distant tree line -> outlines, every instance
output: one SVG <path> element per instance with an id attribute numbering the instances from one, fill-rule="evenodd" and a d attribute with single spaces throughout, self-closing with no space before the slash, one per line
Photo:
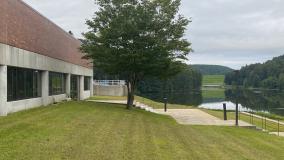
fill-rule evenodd
<path id="1" fill-rule="evenodd" d="M 200 74 L 207 75 L 224 75 L 233 71 L 233 69 L 229 68 L 229 67 L 217 65 L 205 65 L 199 64 L 197 65 L 192 65 L 192 68 L 197 70 L 198 71 L 202 73 Z"/>
<path id="2" fill-rule="evenodd" d="M 185 66 L 184 70 L 178 74 L 168 79 L 160 79 L 152 77 L 145 78 L 144 80 L 139 83 L 138 88 L 138 92 L 141 94 L 159 94 L 157 95 L 169 94 L 178 93 L 176 94 L 186 93 L 198 90 L 200 90 L 202 83 L 202 74 L 199 72 L 193 69 L 189 66 Z"/>
<path id="3" fill-rule="evenodd" d="M 229 72 L 231 73 L 226 74 L 225 79 L 225 83 L 228 85 L 241 85 L 245 87 L 262 88 L 273 89 L 277 89 L 284 90 L 284 55 L 283 55 L 273 59 L 262 64 L 258 63 L 258 64 L 249 65 L 244 67 L 239 71 Z"/>
<path id="4" fill-rule="evenodd" d="M 154 94 L 161 95 L 165 92 L 170 93 L 184 93 L 193 91 L 200 90 L 202 83 L 202 74 L 198 71 L 197 71 L 190 66 L 184 64 L 182 71 L 178 74 L 168 79 L 164 79 L 155 77 L 148 77 L 143 79 L 138 85 L 137 92 L 141 94 Z M 97 68 L 94 68 L 94 79 L 97 80 L 119 80 L 119 79 L 123 80 L 124 78 L 123 76 L 115 75 L 111 75 L 106 73 L 102 70 Z"/>

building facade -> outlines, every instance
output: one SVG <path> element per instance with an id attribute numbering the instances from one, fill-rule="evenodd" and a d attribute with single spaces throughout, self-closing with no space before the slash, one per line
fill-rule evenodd
<path id="1" fill-rule="evenodd" d="M 89 60 L 82 59 L 83 55 L 79 50 L 81 42 L 30 7 L 20 0 L 1 0 L 0 3 L 0 115 L 4 116 L 10 113 L 35 107 L 44 106 L 71 98 L 78 100 L 83 100 L 93 95 L 93 70 Z"/>

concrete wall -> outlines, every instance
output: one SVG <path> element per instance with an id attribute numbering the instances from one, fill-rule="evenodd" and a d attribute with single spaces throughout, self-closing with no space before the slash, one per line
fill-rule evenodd
<path id="1" fill-rule="evenodd" d="M 66 100 L 67 95 L 66 94 L 62 94 L 60 95 L 48 96 L 48 98 L 46 100 L 45 105 L 44 104 L 43 102 L 45 98 L 39 97 L 41 98 L 36 98 L 21 100 L 17 101 L 7 102 L 5 105 L 7 114 L 29 109 L 42 106 L 47 106 L 46 105 L 55 103 L 60 102 L 64 100 Z M 5 115 L 4 113 L 3 115 Z"/>
<path id="2" fill-rule="evenodd" d="M 125 86 L 116 85 L 114 86 L 106 86 L 98 85 L 94 85 L 94 95 L 101 96 L 127 96 L 127 87 Z"/>
<path id="3" fill-rule="evenodd" d="M 18 101 L 8 102 L 5 104 L 6 110 L 6 114 L 11 113 L 12 113 L 24 110 L 30 109 L 36 107 L 42 106 L 42 104 L 43 98 L 34 98 L 32 99 L 20 100 Z M 3 115 L 5 115 L 4 113 Z"/>
<path id="4" fill-rule="evenodd" d="M 65 100 L 70 94 L 70 80 L 71 74 L 79 76 L 79 94 L 80 100 L 86 99 L 93 95 L 93 90 L 88 91 L 84 91 L 84 76 L 87 76 L 93 78 L 93 70 L 88 68 L 56 59 L 45 56 L 35 53 L 27 51 L 4 44 L 0 44 L 0 115 L 4 116 L 10 113 L 13 113 L 19 111 L 41 106 L 45 106 L 53 103 L 58 102 Z M 25 68 L 40 70 L 41 72 L 41 97 L 10 102 L 7 102 L 7 66 L 11 66 Z M 66 93 L 61 95 L 49 96 L 49 72 L 57 72 L 66 74 Z M 93 86 L 93 82 L 91 79 L 91 86 Z"/>
<path id="5" fill-rule="evenodd" d="M 7 99 L 7 66 L 4 66 L 0 64 L 0 116 L 7 115 L 7 109 L 6 105 Z"/>
<path id="6" fill-rule="evenodd" d="M 56 72 L 64 73 L 68 73 L 78 75 L 93 76 L 93 70 L 88 68 L 77 65 L 60 60 L 52 58 L 35 53 L 21 49 L 4 44 L 0 44 L 0 64 L 5 65 L 19 67 L 26 68 L 30 68 L 40 70 L 46 70 Z"/>
<path id="7" fill-rule="evenodd" d="M 91 91 L 83 91 L 82 98 L 82 99 L 86 99 L 90 97 L 91 97 Z"/>

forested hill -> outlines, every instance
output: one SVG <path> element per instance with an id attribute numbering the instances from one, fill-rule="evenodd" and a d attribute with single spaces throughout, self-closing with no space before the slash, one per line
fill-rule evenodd
<path id="1" fill-rule="evenodd" d="M 284 55 L 283 55 L 273 59 L 262 64 L 258 63 L 259 64 L 254 64 L 243 67 L 239 72 L 232 72 L 226 75 L 225 79 L 225 83 L 228 85 L 232 85 L 236 84 L 245 86 L 246 87 L 261 88 L 276 89 L 280 89 L 284 90 Z"/>
<path id="2" fill-rule="evenodd" d="M 225 66 L 215 65 L 192 65 L 192 69 L 193 68 L 201 73 L 201 74 L 206 75 L 224 75 L 228 73 L 233 71 L 234 70 L 230 68 Z"/>

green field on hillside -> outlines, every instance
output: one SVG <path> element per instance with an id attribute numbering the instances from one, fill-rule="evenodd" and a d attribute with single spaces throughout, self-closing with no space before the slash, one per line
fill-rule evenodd
<path id="1" fill-rule="evenodd" d="M 221 89 L 217 88 L 215 89 L 210 89 L 204 90 L 202 91 L 202 95 L 204 99 L 213 98 L 225 99 L 225 90 L 220 88 Z"/>
<path id="2" fill-rule="evenodd" d="M 225 76 L 223 75 L 203 75 L 203 80 L 202 84 L 205 85 L 222 85 L 224 84 L 224 80 Z"/>
<path id="3" fill-rule="evenodd" d="M 276 136 L 269 135 L 265 133 L 249 129 L 230 127 L 196 126 L 179 125 L 170 117 L 151 113 L 136 109 L 126 111 L 125 106 L 106 104 L 102 104 L 91 102 L 68 102 L 66 103 L 39 108 L 13 114 L 7 117 L 0 117 L 0 159 L 7 160 L 21 159 L 26 160 L 58 160 L 62 159 L 77 160 L 88 160 L 92 159 L 107 160 L 143 160 L 147 159 L 164 160 L 182 159 L 191 160 L 206 160 L 210 159 L 227 160 L 229 159 L 236 160 L 248 159 L 253 160 L 279 160 L 284 158 L 284 139 Z"/>

